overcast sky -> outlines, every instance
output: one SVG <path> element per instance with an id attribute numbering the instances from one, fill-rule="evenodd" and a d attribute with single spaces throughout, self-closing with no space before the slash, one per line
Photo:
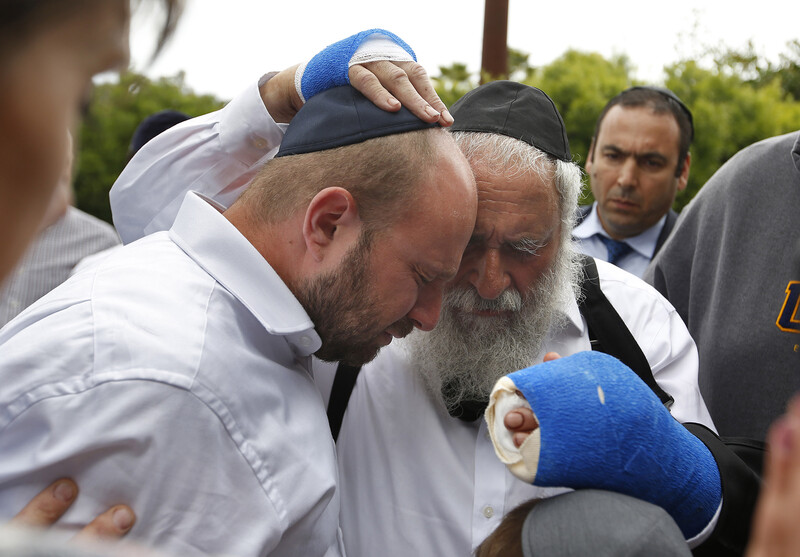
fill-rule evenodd
<path id="1" fill-rule="evenodd" d="M 381 27 L 396 33 L 414 48 L 421 63 L 435 76 L 439 66 L 463 61 L 472 72 L 480 66 L 484 0 L 291 0 L 188 0 L 187 8 L 171 44 L 151 66 L 146 64 L 153 41 L 141 12 L 134 21 L 132 47 L 134 68 L 151 76 L 171 75 L 184 69 L 188 85 L 199 93 L 212 93 L 227 100 L 267 71 L 279 70 L 309 58 L 324 46 L 366 28 Z M 529 53 L 533 65 L 548 64 L 569 48 L 598 52 L 607 57 L 621 53 L 627 54 L 636 68 L 635 77 L 652 82 L 662 79 L 662 66 L 699 52 L 703 46 L 721 44 L 740 49 L 751 39 L 759 53 L 775 61 L 791 39 L 800 39 L 800 5 L 797 1 L 767 0 L 744 3 L 719 0 L 672 0 L 665 2 L 606 0 L 575 0 L 562 2 L 527 0 L 509 0 L 509 46 Z"/>

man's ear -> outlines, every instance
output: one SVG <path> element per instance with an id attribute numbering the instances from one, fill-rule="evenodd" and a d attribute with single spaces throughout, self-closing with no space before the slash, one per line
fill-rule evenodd
<path id="1" fill-rule="evenodd" d="M 588 175 L 591 171 L 593 161 L 594 153 L 595 142 L 595 138 L 593 137 L 590 144 L 587 157 L 585 164 L 585 170 Z"/>
<path id="2" fill-rule="evenodd" d="M 678 177 L 677 191 L 683 191 L 687 187 L 690 169 L 691 161 L 691 154 L 687 153 L 685 160 L 684 160 L 680 175 Z"/>
<path id="3" fill-rule="evenodd" d="M 351 193 L 344 188 L 336 187 L 330 187 L 322 190 L 311 200 L 307 208 L 303 224 L 303 237 L 308 251 L 316 261 L 321 261 L 326 253 L 334 246 L 345 245 L 339 240 L 356 239 L 360 233 L 361 221 L 356 202 Z"/>

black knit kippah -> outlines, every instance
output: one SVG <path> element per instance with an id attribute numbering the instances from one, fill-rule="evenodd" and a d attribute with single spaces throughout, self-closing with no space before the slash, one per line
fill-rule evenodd
<path id="1" fill-rule="evenodd" d="M 397 112 L 387 112 L 376 106 L 353 87 L 347 85 L 333 88 L 322 92 L 309 99 L 293 118 L 285 134 L 276 157 L 314 152 L 357 143 L 370 139 L 404 132 L 439 127 L 438 123 L 431 124 L 419 119 L 404 107 Z"/>
<path id="2" fill-rule="evenodd" d="M 455 121 L 450 130 L 455 131 L 482 132 L 502 134 L 525 142 L 558 159 L 568 162 L 572 159 L 564 122 L 553 102 L 542 90 L 512 81 L 495 81 L 483 85 L 467 93 L 452 106 L 451 111 Z"/>

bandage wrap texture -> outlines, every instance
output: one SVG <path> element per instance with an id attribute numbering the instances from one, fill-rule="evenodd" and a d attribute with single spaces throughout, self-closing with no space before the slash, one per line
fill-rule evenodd
<path id="1" fill-rule="evenodd" d="M 359 46 L 372 35 L 377 33 L 388 37 L 401 46 L 416 62 L 416 56 L 410 46 L 397 36 L 389 31 L 377 28 L 363 31 L 328 46 L 316 55 L 301 69 L 302 73 L 299 84 L 299 92 L 304 102 L 319 92 L 338 86 L 349 84 L 349 63 Z"/>
<path id="2" fill-rule="evenodd" d="M 708 448 L 673 418 L 654 393 L 626 366 L 616 359 L 603 353 L 593 351 L 580 353 L 515 372 L 508 376 L 528 401 L 539 422 L 542 443 L 534 485 L 606 489 L 636 497 L 660 506 L 671 515 L 687 538 L 695 536 L 708 524 L 720 504 L 721 486 L 718 468 Z"/>

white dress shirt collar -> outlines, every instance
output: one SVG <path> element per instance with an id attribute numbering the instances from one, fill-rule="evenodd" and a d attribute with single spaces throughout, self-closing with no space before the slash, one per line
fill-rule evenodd
<path id="1" fill-rule="evenodd" d="M 221 206 L 195 192 L 188 192 L 169 234 L 171 239 L 191 258 L 245 306 L 258 320 L 269 333 L 284 336 L 298 355 L 309 356 L 321 347 L 321 340 L 313 328 L 313 323 L 297 299 L 269 264 L 250 242 L 223 216 Z"/>
<path id="2" fill-rule="evenodd" d="M 640 234 L 636 236 L 625 238 L 624 241 L 629 244 L 631 248 L 641 255 L 649 260 L 652 259 L 658 238 L 666 220 L 666 214 L 661 217 L 657 223 Z M 573 236 L 582 240 L 589 238 L 597 234 L 610 238 L 609 234 L 604 230 L 597 213 L 597 202 L 594 202 L 591 210 L 582 222 L 573 231 Z"/>

